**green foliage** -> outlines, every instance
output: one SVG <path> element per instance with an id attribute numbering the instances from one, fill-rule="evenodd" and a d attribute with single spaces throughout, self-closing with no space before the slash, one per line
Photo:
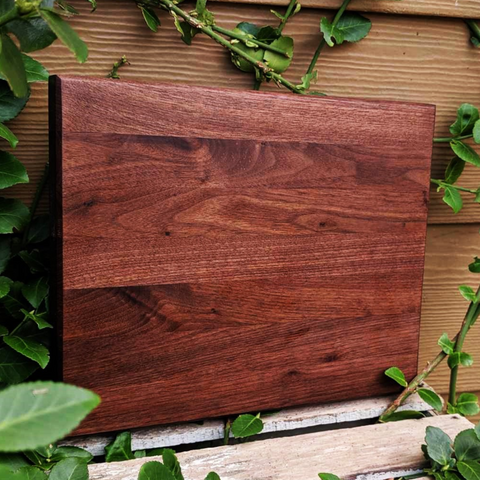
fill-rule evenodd
<path id="1" fill-rule="evenodd" d="M 17 47 L 7 34 L 0 34 L 0 72 L 7 81 L 11 89 L 16 97 L 25 97 L 27 94 L 27 79 L 21 54 Z"/>
<path id="2" fill-rule="evenodd" d="M 408 384 L 403 373 L 399 368 L 395 367 L 391 367 L 385 371 L 385 375 L 391 378 L 397 382 L 397 383 L 402 386 L 407 388 Z"/>
<path id="3" fill-rule="evenodd" d="M 479 112 L 477 108 L 470 104 L 465 103 L 460 106 L 457 112 L 457 118 L 455 122 L 450 126 L 450 133 L 454 136 L 459 136 L 468 134 L 472 133 L 475 124 L 479 118 Z"/>
<path id="4" fill-rule="evenodd" d="M 49 476 L 49 480 L 88 480 L 89 477 L 87 463 L 83 459 L 76 457 L 70 457 L 62 460 L 53 467 Z"/>
<path id="5" fill-rule="evenodd" d="M 443 333 L 439 340 L 438 339 L 438 344 L 442 349 L 442 351 L 448 355 L 452 354 L 453 353 L 455 344 L 449 338 L 447 333 Z"/>
<path id="6" fill-rule="evenodd" d="M 10 145 L 11 148 L 15 149 L 18 143 L 18 140 L 14 133 L 6 126 L 2 124 L 0 124 L 0 137 L 6 140 L 7 140 Z M 0 158 L 0 169 L 2 166 L 2 161 Z M 0 152 L 0 155 L 5 154 L 7 153 L 5 152 Z M 23 164 L 22 167 L 23 169 Z"/>
<path id="7" fill-rule="evenodd" d="M 453 185 L 459 178 L 463 172 L 465 165 L 465 161 L 456 156 L 455 155 L 449 163 L 446 169 L 445 174 L 445 182 Z"/>
<path id="8" fill-rule="evenodd" d="M 400 411 L 396 411 L 386 416 L 381 419 L 381 423 L 393 422 L 405 420 L 418 419 L 425 417 L 422 413 L 414 410 L 402 410 Z"/>
<path id="9" fill-rule="evenodd" d="M 138 476 L 138 480 L 183 480 L 180 465 L 173 451 L 168 449 L 166 449 L 163 456 L 163 463 L 156 461 L 148 462 L 142 465 Z M 214 472 L 210 472 L 204 480 L 221 480 L 219 476 Z M 165 452 L 168 452 L 166 456 Z"/>
<path id="10" fill-rule="evenodd" d="M 235 438 L 242 438 L 249 437 L 255 435 L 259 433 L 263 430 L 263 423 L 260 417 L 260 413 L 255 416 L 249 414 L 245 414 L 237 417 L 233 423 L 232 422 L 231 431 Z"/>
<path id="11" fill-rule="evenodd" d="M 427 447 L 427 452 L 430 459 L 443 466 L 449 465 L 453 454 L 452 441 L 448 435 L 439 428 L 429 426 L 426 430 L 426 435 L 425 440 Z"/>
<path id="12" fill-rule="evenodd" d="M 123 432 L 118 435 L 110 444 L 105 447 L 105 461 L 110 462 L 123 461 L 133 459 L 135 458 L 131 448 L 131 432 Z"/>
<path id="13" fill-rule="evenodd" d="M 0 451 L 9 452 L 14 452 L 22 450 L 32 450 L 54 442 L 61 438 L 76 428 L 82 419 L 99 404 L 100 400 L 96 394 L 87 390 L 69 385 L 50 382 L 32 382 L 10 387 L 0 392 Z"/>
<path id="14" fill-rule="evenodd" d="M 459 433 L 455 439 L 454 443 L 454 447 L 455 453 L 457 460 L 461 461 L 468 460 L 474 460 L 480 459 L 480 441 L 477 436 L 473 429 L 468 429 L 470 430 L 465 430 Z"/>
<path id="15" fill-rule="evenodd" d="M 336 22 L 335 21 L 331 22 L 325 17 L 321 19 L 320 28 L 321 32 L 324 34 L 324 38 L 327 44 L 332 48 L 335 44 L 341 44 L 345 41 L 350 42 L 358 42 L 367 36 L 371 28 L 371 21 L 359 14 L 355 13 L 347 12 Z"/>
<path id="16" fill-rule="evenodd" d="M 424 388 L 420 388 L 417 392 L 422 399 L 424 401 L 427 403 L 436 410 L 440 412 L 443 408 L 443 403 L 440 397 L 433 391 L 429 389 Z"/>
<path id="17" fill-rule="evenodd" d="M 461 393 L 457 399 L 455 407 L 457 412 L 465 416 L 471 416 L 476 415 L 480 412 L 480 408 L 478 404 L 478 398 L 475 394 L 469 393 Z"/>
<path id="18" fill-rule="evenodd" d="M 470 272 L 475 273 L 480 273 L 480 258 L 476 257 L 474 257 L 474 261 L 471 263 L 470 263 L 468 267 Z"/>
<path id="19" fill-rule="evenodd" d="M 146 24 L 153 32 L 157 32 L 158 31 L 158 27 L 162 25 L 155 11 L 151 8 L 142 5 L 138 5 L 141 11 Z"/>
<path id="20" fill-rule="evenodd" d="M 12 199 L 0 198 L 0 234 L 8 234 L 16 232 L 22 232 L 27 223 L 29 218 L 29 210 L 20 200 Z M 6 178 L 2 181 L 5 182 Z"/>
<path id="21" fill-rule="evenodd" d="M 457 213 L 461 210 L 463 205 L 463 201 L 460 192 L 455 188 L 448 186 L 444 187 L 444 193 L 443 200 L 446 204 L 450 206 L 455 213 Z"/>
<path id="22" fill-rule="evenodd" d="M 460 292 L 465 299 L 470 302 L 477 303 L 479 299 L 477 298 L 476 293 L 473 289 L 472 287 L 466 285 L 462 285 L 458 287 Z"/>
<path id="23" fill-rule="evenodd" d="M 318 475 L 321 480 L 339 480 L 341 479 L 337 476 L 333 474 L 329 473 L 319 473 Z"/>

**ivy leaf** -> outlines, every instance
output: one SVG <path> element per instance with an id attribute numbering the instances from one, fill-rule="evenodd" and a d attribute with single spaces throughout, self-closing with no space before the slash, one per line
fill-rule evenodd
<path id="1" fill-rule="evenodd" d="M 283 73 L 289 66 L 292 60 L 293 56 L 294 42 L 292 38 L 283 36 L 275 40 L 271 44 L 270 46 L 278 48 L 286 52 L 289 56 L 289 58 L 272 51 L 266 50 L 264 56 L 264 61 L 267 62 L 268 66 L 278 73 Z"/>
<path id="2" fill-rule="evenodd" d="M 391 367 L 384 372 L 386 376 L 390 377 L 394 380 L 400 385 L 404 387 L 408 387 L 408 384 L 403 373 L 399 368 L 395 367 Z"/>
<path id="3" fill-rule="evenodd" d="M 450 141 L 450 145 L 455 154 L 460 158 L 466 162 L 470 163 L 480 168 L 480 157 L 474 149 L 468 145 L 459 140 L 454 139 Z"/>
<path id="4" fill-rule="evenodd" d="M 21 98 L 27 96 L 28 90 L 27 80 L 24 66 L 21 54 L 17 47 L 7 34 L 4 33 L 0 35 L 0 72 L 7 81 L 11 89 L 15 96 Z"/>
<path id="5" fill-rule="evenodd" d="M 404 410 L 400 411 L 394 412 L 393 413 L 389 415 L 385 418 L 383 418 L 382 423 L 392 422 L 405 420 L 410 419 L 419 419 L 424 417 L 423 413 L 413 410 Z"/>
<path id="6" fill-rule="evenodd" d="M 214 472 L 210 472 L 206 477 L 205 480 L 221 480 L 219 476 L 219 475 Z"/>
<path id="7" fill-rule="evenodd" d="M 27 55 L 22 53 L 22 58 L 24 65 L 28 84 L 37 82 L 48 81 L 49 77 L 49 73 L 46 69 L 42 64 L 31 57 Z"/>
<path id="8" fill-rule="evenodd" d="M 176 480 L 184 480 L 181 469 L 180 465 L 174 451 L 170 449 L 164 449 L 162 453 L 163 464 L 168 468 L 173 475 Z"/>
<path id="9" fill-rule="evenodd" d="M 477 437 L 476 433 L 473 429 L 469 429 L 461 432 L 456 436 L 454 443 L 454 447 L 455 453 L 457 460 L 461 461 L 468 460 L 480 460 L 480 441 Z"/>
<path id="10" fill-rule="evenodd" d="M 85 389 L 61 383 L 47 382 L 31 382 L 10 387 L 0 392 L 0 451 L 15 451 L 32 450 L 55 442 L 65 436 L 78 426 L 82 419 L 99 404 L 100 398 L 94 393 Z"/>
<path id="11" fill-rule="evenodd" d="M 475 143 L 479 144 L 480 142 L 480 120 L 477 120 L 474 125 L 472 133 L 473 133 L 473 138 Z"/>
<path id="12" fill-rule="evenodd" d="M 0 453 L 0 467 L 6 467 L 10 469 L 10 470 L 14 472 L 21 468 L 29 465 L 29 463 L 24 456 L 20 453 Z"/>
<path id="13" fill-rule="evenodd" d="M 154 461 L 143 464 L 141 468 L 138 476 L 138 480 L 175 480 L 175 478 L 165 465 L 159 462 Z"/>
<path id="14" fill-rule="evenodd" d="M 480 464 L 474 461 L 462 461 L 457 463 L 457 467 L 462 476 L 467 480 L 480 480 Z"/>
<path id="15" fill-rule="evenodd" d="M 20 43 L 20 47 L 22 51 L 27 53 L 41 50 L 51 45 L 57 37 L 43 19 L 38 17 L 26 19 L 20 19 L 9 22 L 6 27 L 12 33 L 17 37 Z"/>
<path id="16" fill-rule="evenodd" d="M 26 480 L 48 480 L 46 473 L 40 470 L 34 466 L 27 466 L 22 468 L 15 472 L 15 476 L 12 480 Z"/>
<path id="17" fill-rule="evenodd" d="M 455 122 L 450 126 L 450 133 L 455 136 L 459 136 L 469 134 L 471 134 L 475 124 L 478 119 L 479 121 L 479 112 L 477 108 L 470 104 L 464 102 L 459 108 L 457 112 L 457 118 Z"/>
<path id="18" fill-rule="evenodd" d="M 17 353 L 13 350 L 7 347 L 0 348 L 0 382 L 8 384 L 17 384 L 25 380 L 38 369 L 38 365 L 25 357 Z"/>
<path id="19" fill-rule="evenodd" d="M 67 22 L 62 19 L 61 16 L 54 12 L 46 9 L 39 9 L 39 13 L 51 29 L 64 44 L 75 56 L 80 63 L 84 63 L 87 59 L 88 55 L 88 48 L 78 35 Z"/>
<path id="20" fill-rule="evenodd" d="M 454 184 L 458 179 L 461 175 L 463 171 L 465 166 L 465 162 L 457 156 L 450 161 L 446 169 L 445 174 L 445 182 L 450 184 Z"/>
<path id="21" fill-rule="evenodd" d="M 329 473 L 318 473 L 319 478 L 322 480 L 339 480 L 341 479 L 337 476 L 333 474 Z"/>
<path id="22" fill-rule="evenodd" d="M 470 302 L 477 303 L 478 299 L 475 292 L 472 288 L 472 287 L 466 285 L 462 285 L 458 287 L 460 292 L 465 299 Z"/>
<path id="23" fill-rule="evenodd" d="M 24 97 L 20 98 L 16 97 L 10 89 L 7 82 L 3 81 L 0 81 L 0 123 L 8 121 L 16 117 L 22 110 L 26 104 L 29 97 L 29 93 Z"/>
<path id="24" fill-rule="evenodd" d="M 442 351 L 448 355 L 452 354 L 454 350 L 455 343 L 450 340 L 447 333 L 443 333 L 439 340 L 438 339 L 438 344 L 442 349 Z"/>
<path id="25" fill-rule="evenodd" d="M 6 296 L 10 291 L 11 285 L 12 287 L 13 282 L 12 280 L 6 277 L 0 276 L 0 298 L 2 298 Z"/>
<path id="26" fill-rule="evenodd" d="M 447 470 L 444 472 L 445 480 L 461 480 L 460 476 L 455 473 L 452 471 Z"/>
<path id="27" fill-rule="evenodd" d="M 16 199 L 8 199 L 0 197 L 0 234 L 7 234 L 12 233 L 16 230 L 21 232 L 29 220 L 29 210 L 22 202 Z"/>
<path id="28" fill-rule="evenodd" d="M 255 435 L 259 433 L 263 430 L 263 421 L 259 418 L 259 414 L 255 416 L 248 414 L 238 416 L 232 424 L 231 429 L 232 433 L 235 438 L 243 438 Z"/>
<path id="29" fill-rule="evenodd" d="M 18 143 L 18 139 L 10 129 L 3 124 L 0 123 L 0 137 L 3 138 L 9 142 L 11 148 L 15 149 Z M 0 154 L 2 153 L 4 152 L 0 152 Z"/>
<path id="30" fill-rule="evenodd" d="M 471 393 L 461 393 L 456 403 L 456 408 L 462 415 L 467 416 L 471 416 L 476 415 L 480 412 L 480 408 L 478 404 L 478 397 Z"/>
<path id="31" fill-rule="evenodd" d="M 430 458 L 442 466 L 448 465 L 452 457 L 453 451 L 451 438 L 444 432 L 440 428 L 429 426 L 426 430 L 426 435 L 425 439 L 427 446 L 427 451 Z"/>
<path id="32" fill-rule="evenodd" d="M 451 207 L 454 213 L 458 213 L 462 209 L 463 203 L 461 195 L 457 189 L 453 187 L 446 186 L 444 190 L 443 200 L 447 205 Z"/>
<path id="33" fill-rule="evenodd" d="M 341 44 L 345 41 L 352 42 L 357 42 L 366 37 L 370 30 L 372 25 L 370 20 L 356 13 L 346 12 L 340 19 L 335 26 L 326 18 L 321 18 L 320 28 L 326 42 L 330 47 L 334 47 L 334 39 L 336 44 Z"/>
<path id="34" fill-rule="evenodd" d="M 21 162 L 16 157 L 9 153 L 4 151 L 0 151 L 0 189 L 4 189 L 17 184 L 28 183 L 29 179 L 25 168 Z"/>
<path id="35" fill-rule="evenodd" d="M 452 369 L 460 365 L 467 366 L 465 367 L 470 367 L 473 363 L 473 358 L 468 353 L 462 352 L 454 352 L 448 356 L 448 365 L 450 369 Z"/>
<path id="36" fill-rule="evenodd" d="M 3 337 L 4 342 L 12 349 L 30 359 L 39 364 L 43 370 L 48 365 L 50 358 L 50 354 L 47 348 L 43 345 L 29 338 L 24 338 L 14 335 L 11 335 Z"/>
<path id="37" fill-rule="evenodd" d="M 37 314 L 33 312 L 35 311 L 29 312 L 24 309 L 21 309 L 21 312 L 25 317 L 26 318 L 31 320 L 37 324 L 39 330 L 41 330 L 47 328 L 53 328 L 53 326 L 47 321 L 43 318 L 46 314 L 47 313 Z"/>
<path id="38" fill-rule="evenodd" d="M 49 476 L 49 480 L 88 480 L 89 478 L 88 468 L 86 463 L 83 459 L 76 457 L 70 457 L 62 460 L 53 467 Z"/>
<path id="39" fill-rule="evenodd" d="M 158 31 L 158 27 L 162 25 L 156 13 L 153 9 L 144 6 L 138 5 L 141 10 L 145 22 L 151 31 L 152 29 L 153 33 Z"/>
<path id="40" fill-rule="evenodd" d="M 480 258 L 478 257 L 474 257 L 474 261 L 471 263 L 470 263 L 468 267 L 470 272 L 475 273 L 480 273 Z"/>
<path id="41" fill-rule="evenodd" d="M 121 461 L 129 460 L 135 458 L 132 452 L 131 447 L 131 432 L 124 432 L 116 436 L 115 440 L 105 447 L 105 456 L 106 462 L 110 462 Z"/>
<path id="42" fill-rule="evenodd" d="M 85 463 L 89 463 L 93 459 L 93 455 L 85 449 L 77 447 L 69 446 L 60 446 L 54 450 L 50 458 L 52 462 L 58 462 L 67 458 L 77 458 L 81 459 Z"/>
<path id="43" fill-rule="evenodd" d="M 422 399 L 423 400 L 436 410 L 440 412 L 443 408 L 443 404 L 441 399 L 436 393 L 429 389 L 421 388 L 417 392 Z"/>
<path id="44" fill-rule="evenodd" d="M 29 301 L 33 308 L 38 308 L 48 293 L 49 289 L 48 281 L 46 277 L 41 277 L 23 286 L 22 291 L 23 296 Z"/>

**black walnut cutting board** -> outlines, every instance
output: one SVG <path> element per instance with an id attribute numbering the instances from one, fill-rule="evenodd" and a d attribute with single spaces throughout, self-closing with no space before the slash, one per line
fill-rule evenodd
<path id="1" fill-rule="evenodd" d="M 304 404 L 336 401 L 393 392 L 396 386 L 382 375 L 385 369 L 396 364 L 410 377 L 416 372 L 434 108 L 428 105 L 353 100 L 66 77 L 51 80 L 52 161 L 56 164 L 57 305 L 63 381 L 95 390 L 102 398 L 102 404 L 76 431 L 81 434 L 183 421 Z"/>

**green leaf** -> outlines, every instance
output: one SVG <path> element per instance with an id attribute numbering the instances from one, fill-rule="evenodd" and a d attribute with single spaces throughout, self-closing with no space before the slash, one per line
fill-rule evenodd
<path id="1" fill-rule="evenodd" d="M 251 36 L 257 37 L 258 33 L 260 30 L 260 28 L 254 24 L 247 22 L 240 22 L 236 27 L 234 30 L 238 30 L 237 29 L 246 34 L 253 35 Z"/>
<path id="2" fill-rule="evenodd" d="M 38 308 L 47 295 L 49 290 L 48 281 L 46 277 L 41 277 L 23 286 L 22 291 L 23 295 L 35 309 Z"/>
<path id="3" fill-rule="evenodd" d="M 91 391 L 65 384 L 49 382 L 32 382 L 10 387 L 0 392 L 0 451 L 12 451 L 31 450 L 57 441 L 65 436 L 78 426 L 85 416 L 99 404 L 100 398 Z"/>
<path id="4" fill-rule="evenodd" d="M 48 316 L 46 312 L 40 314 L 36 314 L 35 311 L 29 312 L 24 309 L 21 309 L 22 314 L 24 314 L 25 318 L 29 319 L 33 321 L 37 324 L 39 330 L 41 330 L 47 328 L 53 328 L 53 326 L 43 317 Z"/>
<path id="5" fill-rule="evenodd" d="M 38 365 L 25 357 L 17 353 L 13 350 L 7 347 L 0 348 L 0 382 L 5 383 L 10 385 L 17 384 L 25 380 L 38 369 Z"/>
<path id="6" fill-rule="evenodd" d="M 465 162 L 457 156 L 450 161 L 446 169 L 445 174 L 445 182 L 450 184 L 454 184 L 458 179 L 461 175 L 463 171 L 465 166 Z"/>
<path id="7" fill-rule="evenodd" d="M 321 19 L 320 28 L 326 42 L 331 48 L 336 44 L 341 44 L 345 41 L 352 42 L 357 42 L 366 37 L 371 29 L 371 21 L 363 16 L 356 13 L 347 12 L 343 14 L 335 27 L 326 17 Z"/>
<path id="8" fill-rule="evenodd" d="M 232 61 L 236 67 L 242 71 L 251 73 L 255 71 L 255 67 L 249 62 L 234 52 L 231 52 Z M 261 49 L 257 49 L 248 47 L 243 43 L 239 43 L 235 45 L 238 49 L 243 51 L 258 61 L 263 61 L 265 51 Z"/>
<path id="9" fill-rule="evenodd" d="M 454 443 L 454 447 L 455 453 L 457 460 L 461 461 L 468 460 L 480 460 L 480 441 L 477 437 L 475 433 L 474 429 L 469 429 L 461 432 L 456 436 Z"/>
<path id="10" fill-rule="evenodd" d="M 162 453 L 163 464 L 168 468 L 173 475 L 176 480 L 184 480 L 181 469 L 180 465 L 174 451 L 170 449 L 164 449 Z"/>
<path id="11" fill-rule="evenodd" d="M 43 370 L 48 365 L 50 358 L 50 354 L 47 348 L 43 345 L 29 338 L 23 338 L 16 335 L 11 335 L 3 337 L 4 342 L 12 349 L 37 363 Z"/>
<path id="12" fill-rule="evenodd" d="M 231 429 L 232 433 L 235 438 L 243 438 L 255 435 L 259 433 L 263 430 L 263 423 L 259 416 L 260 415 L 255 416 L 248 414 L 238 416 L 232 424 Z"/>
<path id="13" fill-rule="evenodd" d="M 0 298 L 2 298 L 6 296 L 10 291 L 11 285 L 12 287 L 13 282 L 12 280 L 6 277 L 0 276 Z"/>
<path id="14" fill-rule="evenodd" d="M 7 140 L 10 145 L 11 148 L 15 149 L 18 143 L 18 139 L 14 134 L 8 127 L 3 124 L 0 123 L 0 137 L 6 140 Z M 0 152 L 0 154 L 3 153 L 5 152 Z"/>
<path id="15" fill-rule="evenodd" d="M 426 435 L 425 439 L 427 446 L 427 451 L 430 458 L 442 466 L 448 465 L 452 457 L 453 451 L 451 438 L 439 428 L 429 426 L 426 430 Z"/>
<path id="16" fill-rule="evenodd" d="M 413 410 L 404 410 L 400 411 L 397 411 L 393 413 L 382 419 L 382 423 L 401 421 L 409 419 L 419 419 L 424 417 L 424 414 L 420 412 Z"/>
<path id="17" fill-rule="evenodd" d="M 0 337 L 3 336 L 8 335 L 8 330 L 5 326 L 1 325 L 0 326 Z M 1 378 L 0 381 L 1 383 Z"/>
<path id="18" fill-rule="evenodd" d="M 337 476 L 333 474 L 329 473 L 318 473 L 319 478 L 322 480 L 339 480 L 341 479 Z"/>
<path id="19" fill-rule="evenodd" d="M 39 62 L 29 56 L 23 53 L 22 56 L 28 83 L 32 83 L 44 81 L 48 81 L 49 77 L 49 73 L 43 65 Z"/>
<path id="20" fill-rule="evenodd" d="M 400 385 L 404 387 L 408 387 L 408 384 L 403 373 L 399 368 L 395 367 L 391 367 L 384 372 L 386 376 L 390 377 L 394 380 Z"/>
<path id="21" fill-rule="evenodd" d="M 479 112 L 477 108 L 470 104 L 466 103 L 460 106 L 457 112 L 457 118 L 455 122 L 450 127 L 450 131 L 452 135 L 456 136 L 467 135 L 472 133 L 474 126 L 475 122 L 479 119 Z"/>
<path id="22" fill-rule="evenodd" d="M 478 299 L 475 292 L 472 288 L 472 287 L 466 285 L 462 285 L 458 287 L 460 292 L 464 298 L 470 302 L 477 303 Z"/>
<path id="23" fill-rule="evenodd" d="M 182 41 L 187 45 L 191 45 L 192 41 L 196 34 L 197 34 L 201 31 L 199 29 L 195 28 L 186 22 L 181 22 L 181 28 L 183 33 L 182 37 Z"/>
<path id="24" fill-rule="evenodd" d="M 131 449 L 131 432 L 124 432 L 116 436 L 115 440 L 105 447 L 105 458 L 106 462 L 110 462 L 121 461 L 129 460 L 135 458 L 133 453 Z"/>
<path id="25" fill-rule="evenodd" d="M 293 56 L 294 42 L 292 38 L 283 36 L 271 42 L 271 46 L 280 49 L 288 54 L 289 58 L 272 51 L 266 50 L 264 56 L 264 60 L 270 68 L 274 69 L 275 72 L 279 73 L 283 73 L 289 66 L 292 60 Z"/>
<path id="26" fill-rule="evenodd" d="M 480 440 L 480 420 L 479 422 L 476 426 L 474 430 L 476 435 L 479 440 Z"/>
<path id="27" fill-rule="evenodd" d="M 34 466 L 27 466 L 20 469 L 16 472 L 15 480 L 48 480 L 46 473 Z"/>
<path id="28" fill-rule="evenodd" d="M 450 145 L 455 154 L 460 158 L 466 162 L 470 163 L 478 167 L 480 166 L 480 157 L 474 149 L 468 145 L 459 140 L 450 140 Z"/>
<path id="29" fill-rule="evenodd" d="M 474 261 L 471 263 L 470 263 L 468 267 L 470 272 L 475 273 L 480 273 L 480 258 L 478 257 L 474 257 Z"/>
<path id="30" fill-rule="evenodd" d="M 26 459 L 22 454 L 18 453 L 0 453 L 0 466 L 7 467 L 14 472 L 21 468 L 30 465 Z"/>
<path id="31" fill-rule="evenodd" d="M 298 85 L 296 85 L 296 87 L 305 91 L 309 89 L 312 82 L 315 82 L 317 79 L 318 73 L 319 72 L 315 71 L 310 74 L 305 74 L 302 78 L 302 83 Z"/>
<path id="32" fill-rule="evenodd" d="M 141 10 L 145 22 L 151 31 L 152 29 L 153 33 L 158 31 L 158 27 L 162 25 L 156 13 L 153 9 L 143 6 L 140 5 L 139 7 Z"/>
<path id="33" fill-rule="evenodd" d="M 16 117 L 22 110 L 26 104 L 29 97 L 29 93 L 24 97 L 21 98 L 15 97 L 13 93 L 10 89 L 7 82 L 3 81 L 0 81 L 0 123 L 8 121 Z"/>
<path id="34" fill-rule="evenodd" d="M 7 24 L 7 29 L 17 37 L 20 43 L 20 47 L 22 51 L 28 53 L 44 49 L 51 45 L 57 37 L 44 20 L 38 17 L 33 17 L 33 18 L 13 20 Z"/>
<path id="35" fill-rule="evenodd" d="M 454 350 L 455 343 L 450 340 L 447 333 L 443 333 L 439 340 L 438 339 L 438 344 L 442 349 L 442 351 L 448 355 L 452 354 Z"/>
<path id="36" fill-rule="evenodd" d="M 417 392 L 422 399 L 424 401 L 427 403 L 436 410 L 438 411 L 442 411 L 443 405 L 441 398 L 434 392 L 431 390 L 423 388 L 421 388 Z"/>
<path id="37" fill-rule="evenodd" d="M 50 235 L 50 229 L 51 219 L 50 215 L 46 214 L 45 215 L 41 215 L 34 218 L 31 224 L 28 232 L 27 241 L 30 244 L 40 243 L 46 240 Z"/>
<path id="38" fill-rule="evenodd" d="M 463 201 L 461 196 L 459 192 L 456 188 L 452 187 L 445 187 L 443 199 L 444 202 L 451 207 L 454 213 L 458 213 L 461 209 L 463 205 Z"/>
<path id="39" fill-rule="evenodd" d="M 196 12 L 200 15 L 204 13 L 206 9 L 207 1 L 208 0 L 196 0 L 196 9 L 195 7 Z"/>
<path id="40" fill-rule="evenodd" d="M 63 460 L 67 458 L 77 458 L 81 459 L 85 463 L 89 463 L 93 459 L 93 455 L 85 449 L 77 447 L 69 446 L 60 446 L 54 450 L 52 456 L 50 457 L 52 462 L 58 462 Z"/>
<path id="41" fill-rule="evenodd" d="M 21 54 L 17 47 L 7 34 L 0 34 L 0 72 L 7 81 L 15 96 L 21 98 L 27 96 L 28 90 L 27 80 L 24 66 Z"/>
<path id="42" fill-rule="evenodd" d="M 2 239 L 0 236 L 0 274 L 4 272 L 9 262 L 11 254 L 11 239 L 7 237 L 7 238 L 3 237 Z"/>
<path id="43" fill-rule="evenodd" d="M 214 472 L 210 472 L 206 477 L 205 480 L 221 480 L 219 476 L 219 475 Z"/>
<path id="44" fill-rule="evenodd" d="M 86 462 L 82 459 L 77 457 L 73 457 L 62 460 L 53 467 L 49 476 L 49 480 L 88 480 L 89 476 L 88 469 Z"/>
<path id="45" fill-rule="evenodd" d="M 456 408 L 462 415 L 467 416 L 471 416 L 476 415 L 480 412 L 480 408 L 478 404 L 478 397 L 471 393 L 462 393 L 458 398 L 456 404 Z"/>
<path id="46" fill-rule="evenodd" d="M 462 476 L 467 480 L 480 480 L 480 464 L 474 461 L 463 461 L 457 463 L 457 467 Z"/>
<path id="47" fill-rule="evenodd" d="M 475 123 L 473 130 L 473 138 L 475 143 L 479 144 L 480 142 L 480 120 L 477 120 Z"/>
<path id="48" fill-rule="evenodd" d="M 46 271 L 45 259 L 39 251 L 35 249 L 30 252 L 24 251 L 19 252 L 18 256 L 28 265 L 32 274 Z"/>
<path id="49" fill-rule="evenodd" d="M 29 215 L 29 210 L 22 202 L 16 199 L 8 199 L 0 197 L 0 234 L 4 234 L 13 233 L 15 230 L 22 231 L 28 221 Z"/>
<path id="50" fill-rule="evenodd" d="M 270 44 L 281 36 L 278 30 L 269 25 L 259 28 L 257 33 L 255 36 L 258 40 L 268 44 Z"/>
<path id="51" fill-rule="evenodd" d="M 9 153 L 4 151 L 0 151 L 0 189 L 4 189 L 17 184 L 26 183 L 30 182 L 24 166 L 16 157 Z"/>
<path id="52" fill-rule="evenodd" d="M 473 358 L 468 353 L 462 352 L 453 352 L 453 353 L 449 355 L 448 361 L 448 365 L 451 370 L 459 365 L 462 365 L 468 367 L 470 367 L 473 363 Z"/>
<path id="53" fill-rule="evenodd" d="M 151 461 L 153 462 L 148 462 L 142 465 L 139 473 L 138 480 L 175 480 L 175 478 L 166 466 L 159 462 Z"/>
<path id="54" fill-rule="evenodd" d="M 59 15 L 49 10 L 44 9 L 40 9 L 39 12 L 41 16 L 57 36 L 72 52 L 80 63 L 84 63 L 87 59 L 88 55 L 88 49 L 86 45 L 68 23 L 62 19 Z"/>
<path id="55" fill-rule="evenodd" d="M 474 47 L 479 48 L 480 48 L 480 40 L 478 40 L 475 36 L 471 36 L 470 39 L 470 40 Z"/>
<path id="56" fill-rule="evenodd" d="M 97 7 L 97 0 L 88 0 L 88 1 L 92 6 L 92 8 L 91 13 L 95 12 L 95 11 Z"/>

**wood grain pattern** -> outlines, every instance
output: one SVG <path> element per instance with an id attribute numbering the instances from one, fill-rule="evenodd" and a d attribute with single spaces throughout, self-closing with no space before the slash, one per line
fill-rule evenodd
<path id="1" fill-rule="evenodd" d="M 480 51 L 470 46 L 466 29 L 462 21 L 438 18 L 420 18 L 370 14 L 373 25 L 370 35 L 362 42 L 323 51 L 318 65 L 319 79 L 315 88 L 335 96 L 412 101 L 435 104 L 437 108 L 436 136 L 446 136 L 460 102 L 480 103 Z M 58 41 L 47 50 L 33 54 L 54 73 L 105 76 L 119 56 L 125 53 L 133 64 L 122 70 L 122 77 L 129 79 L 236 88 L 245 90 L 252 88 L 253 79 L 234 68 L 226 52 L 206 38 L 198 36 L 190 47 L 182 42 L 168 15 L 160 12 L 162 26 L 156 35 L 147 29 L 133 1 L 105 0 L 94 15 L 89 14 L 89 3 L 82 0 L 74 0 L 73 5 L 82 13 L 71 22 L 90 47 L 89 62 L 80 66 Z M 9 125 L 21 138 L 16 153 L 27 166 L 33 184 L 11 189 L 5 193 L 30 202 L 35 185 L 48 158 L 47 123 L 47 95 L 45 86 L 35 84 L 32 98 L 22 115 Z M 330 12 L 305 9 L 290 22 L 284 33 L 295 38 L 295 53 L 292 65 L 285 76 L 296 83 L 304 73 L 319 40 L 319 19 Z M 268 7 L 219 3 L 211 6 L 220 25 L 231 28 L 241 21 L 251 21 L 258 24 L 271 23 L 272 17 Z M 478 222 L 478 207 L 471 196 L 464 196 L 466 205 L 460 214 L 455 215 L 433 191 L 429 213 L 430 224 Z M 439 178 L 451 157 L 449 146 L 441 145 L 434 148 L 433 176 Z M 470 188 L 477 188 L 480 183 L 480 170 L 468 164 L 461 183 Z M 266 89 L 276 91 L 276 86 L 268 85 Z M 389 4 L 403 5 L 403 0 Z"/>
<path id="2" fill-rule="evenodd" d="M 79 429 L 83 433 L 206 418 L 228 414 L 389 393 L 395 388 L 382 374 L 394 362 L 412 376 L 417 364 L 419 319 L 434 108 L 426 105 L 319 98 L 264 93 L 61 77 L 52 83 L 52 124 L 56 129 L 59 241 L 60 314 L 63 321 L 63 380 L 96 390 L 102 396 L 102 405 Z M 388 327 L 396 324 L 396 345 L 389 345 Z M 329 118 L 328 125 L 319 125 L 316 118 Z"/>
<path id="3" fill-rule="evenodd" d="M 473 427 L 472 423 L 462 417 L 449 415 L 429 417 L 419 420 L 409 420 L 330 431 L 320 432 L 235 445 L 189 451 L 178 454 L 185 480 L 194 480 L 205 477 L 213 469 L 221 478 L 240 480 L 291 480 L 293 471 L 298 479 L 311 479 L 318 478 L 318 472 L 334 472 L 346 480 L 362 479 L 383 480 L 395 478 L 416 472 L 425 467 L 425 461 L 420 448 L 424 441 L 426 426 L 434 426 L 440 428 L 453 438 L 461 431 Z M 161 460 L 158 458 L 145 458 L 124 462 L 89 465 L 90 480 L 136 480 L 141 467 L 146 461 Z"/>

